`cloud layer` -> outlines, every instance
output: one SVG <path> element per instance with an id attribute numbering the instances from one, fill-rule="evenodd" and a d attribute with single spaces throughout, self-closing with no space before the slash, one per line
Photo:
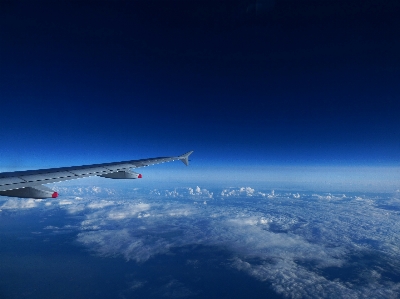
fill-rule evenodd
<path id="1" fill-rule="evenodd" d="M 268 281 L 276 292 L 288 298 L 316 298 L 336 296 L 346 298 L 357 298 L 366 296 L 392 298 L 399 296 L 400 256 L 399 198 L 397 193 L 391 196 L 365 195 L 286 193 L 256 190 L 250 187 L 232 188 L 211 191 L 197 186 L 170 190 L 134 190 L 126 191 L 97 188 L 93 189 L 63 190 L 75 195 L 69 199 L 36 201 L 9 199 L 0 206 L 1 210 L 41 208 L 45 209 L 62 208 L 72 214 L 81 213 L 85 218 L 77 224 L 77 240 L 98 255 L 109 257 L 119 256 L 142 263 L 156 255 L 167 253 L 173 248 L 196 244 L 207 246 L 216 246 L 229 250 L 231 255 L 226 262 L 232 267 L 240 270 L 262 281 Z M 59 230 L 64 228 L 47 227 L 46 230 Z"/>

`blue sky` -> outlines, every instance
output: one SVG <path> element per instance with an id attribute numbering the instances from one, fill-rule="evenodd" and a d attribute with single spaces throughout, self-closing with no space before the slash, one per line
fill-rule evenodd
<path id="1" fill-rule="evenodd" d="M 254 1 L 183 1 L 105 2 L 21 1 L 3 2 L 0 11 L 1 68 L 0 93 L 2 108 L 0 138 L 2 146 L 0 168 L 5 171 L 85 164 L 178 154 L 194 149 L 193 163 L 198 175 L 205 175 L 214 169 L 223 170 L 235 165 L 236 171 L 276 166 L 295 167 L 400 167 L 399 79 L 400 23 L 397 17 L 399 8 L 395 1 L 356 1 L 346 4 L 327 1 L 277 1 L 257 1 L 262 10 L 254 11 Z"/>

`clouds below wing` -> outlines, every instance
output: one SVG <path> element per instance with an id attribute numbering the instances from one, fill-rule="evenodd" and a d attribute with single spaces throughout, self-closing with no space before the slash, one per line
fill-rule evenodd
<path id="1" fill-rule="evenodd" d="M 397 195 L 388 198 L 361 196 L 347 196 L 343 194 L 308 194 L 269 192 L 259 191 L 249 187 L 225 189 L 213 192 L 203 188 L 195 187 L 170 190 L 135 190 L 136 196 L 106 190 L 101 199 L 102 189 L 82 191 L 78 197 L 63 204 L 54 200 L 25 202 L 19 206 L 8 200 L 0 209 L 41 207 L 45 208 L 62 207 L 72 214 L 84 212 L 85 218 L 79 223 L 77 240 L 97 254 L 108 257 L 119 256 L 138 262 L 144 262 L 156 255 L 167 253 L 173 248 L 196 244 L 228 249 L 231 254 L 225 263 L 263 281 L 269 281 L 276 292 L 290 298 L 315 298 L 328 297 L 334 293 L 341 297 L 355 298 L 372 295 L 376 297 L 396 297 L 400 286 L 392 276 L 400 274 L 399 251 L 400 234 Z M 200 204 L 206 199 L 208 204 Z M 62 228 L 46 228 L 57 230 Z"/>

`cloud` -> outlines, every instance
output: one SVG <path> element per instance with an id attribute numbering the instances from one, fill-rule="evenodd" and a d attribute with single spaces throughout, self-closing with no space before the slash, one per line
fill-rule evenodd
<path id="1" fill-rule="evenodd" d="M 114 220 L 119 220 L 138 216 L 139 213 L 144 211 L 149 210 L 150 206 L 149 204 L 143 203 L 139 203 L 134 205 L 126 204 L 122 205 L 122 209 L 121 210 L 121 206 L 111 209 L 108 213 L 106 217 L 109 219 Z"/>
<path id="2" fill-rule="evenodd" d="M 323 276 L 310 271 L 292 261 L 286 259 L 280 260 L 272 264 L 254 265 L 238 258 L 233 262 L 233 267 L 242 271 L 246 272 L 262 281 L 274 281 L 273 286 L 274 290 L 288 298 L 332 298 L 333 293 L 335 298 L 362 298 L 366 297 L 373 298 L 397 298 L 400 285 L 395 283 L 384 281 L 379 283 L 379 274 L 374 271 L 369 272 L 371 279 L 367 285 L 360 284 L 359 281 L 354 284 L 342 281 L 340 279 L 330 280 Z"/>
<path id="3" fill-rule="evenodd" d="M 71 199 L 65 200 L 68 205 L 52 199 L 44 201 L 9 199 L 0 208 L 17 209 L 36 208 L 51 209 L 58 207 L 70 213 L 83 212 L 84 218 L 78 225 L 77 240 L 97 255 L 110 257 L 119 256 L 142 263 L 159 254 L 167 254 L 173 248 L 196 244 L 223 248 L 233 253 L 225 263 L 262 281 L 268 281 L 276 292 L 289 298 L 316 298 L 331 297 L 332 293 L 344 298 L 375 297 L 395 298 L 399 294 L 400 284 L 388 279 L 388 275 L 400 276 L 400 255 L 399 200 L 396 195 L 384 197 L 361 194 L 352 196 L 343 194 L 323 193 L 308 194 L 303 192 L 286 193 L 260 190 L 251 187 L 227 188 L 212 191 L 197 186 L 170 190 L 133 190 L 127 191 L 109 190 L 114 195 L 110 196 L 100 193 L 95 198 L 91 192 L 96 189 L 80 190 L 79 200 Z M 331 273 L 342 273 L 353 272 L 354 279 L 346 278 L 345 274 L 337 276 Z M 209 204 L 193 204 L 198 198 L 200 203 L 207 199 Z M 47 231 L 61 228 L 46 227 Z M 182 285 L 182 295 L 187 291 Z M 171 283 L 179 289 L 179 283 Z"/>
<path id="4" fill-rule="evenodd" d="M 197 185 L 195 189 L 189 188 L 187 188 L 189 195 L 194 196 L 198 196 L 204 198 L 202 197 L 211 198 L 209 199 L 213 198 L 213 192 L 211 192 L 206 189 L 202 189 L 198 186 Z"/>
<path id="5" fill-rule="evenodd" d="M 88 208 L 93 209 L 100 209 L 104 208 L 108 206 L 114 205 L 114 203 L 113 201 L 99 200 L 101 201 L 92 202 L 87 205 Z"/>
<path id="6" fill-rule="evenodd" d="M 66 200 L 60 200 L 59 203 L 59 205 L 71 205 L 74 203 L 72 201 Z"/>
<path id="7" fill-rule="evenodd" d="M 103 223 L 98 231 L 80 232 L 78 240 L 99 254 L 108 256 L 121 255 L 125 258 L 143 262 L 157 254 L 167 253 L 171 248 L 193 244 L 220 246 L 231 251 L 235 257 L 231 262 L 232 266 L 261 280 L 266 280 L 271 283 L 275 291 L 287 297 L 300 298 L 328 297 L 333 293 L 343 297 L 359 297 L 371 293 L 388 297 L 394 296 L 398 287 L 395 283 L 386 283 L 381 277 L 382 271 L 377 267 L 373 272 L 365 270 L 362 275 L 368 275 L 368 281 L 360 287 L 339 279 L 331 279 L 324 274 L 325 269 L 343 269 L 349 262 L 349 256 L 357 255 L 360 251 L 376 250 L 389 257 L 398 257 L 399 230 L 396 225 L 397 217 L 394 213 L 386 215 L 387 211 L 375 207 L 377 201 L 367 197 L 361 202 L 355 197 L 351 197 L 341 194 L 308 194 L 290 193 L 262 192 L 250 187 L 223 189 L 219 198 L 233 197 L 234 202 L 213 202 L 209 205 L 190 205 L 187 197 L 182 196 L 184 190 L 175 190 L 171 193 L 160 193 L 160 197 L 170 196 L 174 201 L 160 201 L 156 198 L 141 201 L 149 206 L 145 211 L 147 217 L 140 217 L 139 213 L 133 213 L 135 217 L 123 218 L 122 229 L 115 228 L 107 221 Z M 129 209 L 126 203 L 108 207 L 94 218 L 99 219 L 108 219 L 109 212 L 118 213 Z M 253 202 L 245 198 L 269 198 L 275 201 Z M 187 189 L 188 195 L 198 194 L 203 191 L 199 188 Z"/>
<path id="8" fill-rule="evenodd" d="M 55 185 L 51 188 L 55 191 L 56 191 L 61 194 L 66 194 L 78 196 L 108 196 L 117 195 L 118 191 L 118 190 L 112 188 L 108 188 L 97 186 L 92 186 L 84 187 L 80 186 L 72 187 L 65 187 L 54 184 Z"/>
<path id="9" fill-rule="evenodd" d="M 151 238 L 148 240 L 135 236 L 131 230 L 126 228 L 118 230 L 104 230 L 85 232 L 78 234 L 78 241 L 92 249 L 102 256 L 115 256 L 122 255 L 127 260 L 135 259 L 138 262 L 142 262 L 147 260 L 154 255 L 168 252 L 169 244 L 164 240 Z"/>
<path id="10" fill-rule="evenodd" d="M 210 191 L 204 188 L 203 189 L 198 186 L 194 188 L 189 187 L 183 188 L 176 188 L 173 190 L 163 190 L 155 189 L 151 191 L 150 192 L 151 195 L 161 196 L 173 198 L 189 198 L 193 200 L 197 200 L 212 199 L 214 195 L 213 192 Z"/>
<path id="11" fill-rule="evenodd" d="M 260 197 L 265 198 L 263 197 L 269 198 L 273 198 L 275 197 L 274 190 L 273 190 L 268 194 L 269 193 L 259 192 L 261 191 L 256 192 L 254 188 L 248 187 L 242 187 L 238 188 L 230 188 L 222 190 L 220 194 L 221 197 Z"/>
<path id="12" fill-rule="evenodd" d="M 0 206 L 0 209 L 5 210 L 10 210 L 27 209 L 31 209 L 37 207 L 42 200 L 38 199 L 24 199 L 10 198 L 12 199 L 8 199 L 4 204 Z"/>

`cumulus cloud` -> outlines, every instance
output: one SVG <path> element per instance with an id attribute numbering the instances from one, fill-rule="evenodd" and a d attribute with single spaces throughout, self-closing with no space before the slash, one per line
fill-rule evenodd
<path id="1" fill-rule="evenodd" d="M 275 196 L 275 191 L 273 190 L 269 193 L 261 192 L 254 189 L 250 187 L 241 187 L 239 188 L 231 188 L 225 189 L 221 191 L 220 196 L 224 198 L 231 197 L 253 197 L 270 198 L 274 198 Z"/>
<path id="2" fill-rule="evenodd" d="M 197 185 L 195 189 L 190 188 L 187 188 L 189 195 L 193 196 L 197 196 L 209 198 L 213 198 L 213 192 L 211 192 L 206 189 L 202 189 L 198 186 Z"/>
<path id="3" fill-rule="evenodd" d="M 189 198 L 195 200 L 213 199 L 213 192 L 210 191 L 204 188 L 199 188 L 201 187 L 197 186 L 194 188 L 189 187 L 183 188 L 176 188 L 173 190 L 163 190 L 155 189 L 150 191 L 151 196 L 152 195 L 161 196 L 173 198 Z"/>

